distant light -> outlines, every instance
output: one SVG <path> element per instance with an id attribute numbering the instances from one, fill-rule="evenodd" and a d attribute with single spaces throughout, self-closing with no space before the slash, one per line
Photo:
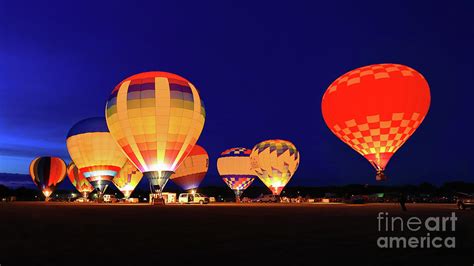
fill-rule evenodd
<path id="1" fill-rule="evenodd" d="M 44 196 L 48 198 L 52 193 L 52 191 L 50 190 L 43 190 L 43 194 L 46 195 Z"/>

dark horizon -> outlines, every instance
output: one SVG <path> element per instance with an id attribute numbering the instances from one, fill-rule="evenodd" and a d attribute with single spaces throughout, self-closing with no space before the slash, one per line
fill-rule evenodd
<path id="1" fill-rule="evenodd" d="M 464 192 L 471 190 L 469 189 L 474 186 L 474 182 L 471 181 L 455 180 L 445 182 L 437 183 L 426 181 L 418 183 L 392 183 L 390 184 L 385 182 L 363 183 L 342 183 L 336 184 L 336 183 L 320 185 L 306 185 L 291 181 L 288 184 L 285 188 L 298 188 L 302 187 L 309 188 L 340 187 L 351 186 L 355 185 L 379 187 L 387 187 L 422 186 L 428 184 L 437 187 L 441 187 L 451 183 L 465 183 L 464 189 L 468 189 Z M 37 189 L 36 185 L 31 181 L 31 177 L 26 174 L 16 174 L 0 173 L 0 184 L 10 189 L 26 188 L 31 189 Z M 232 192 L 219 176 L 206 176 L 206 177 L 197 189 L 198 191 L 203 188 L 216 187 L 227 189 L 231 194 Z M 76 191 L 76 188 L 71 183 L 67 177 L 55 188 L 58 190 L 63 190 Z M 166 185 L 165 191 L 185 191 L 171 180 Z M 147 179 L 143 178 L 137 186 L 135 190 L 142 190 L 149 191 L 149 184 Z M 258 178 L 252 183 L 252 187 L 256 187 L 268 189 Z M 115 191 L 116 187 L 112 185 Z M 107 195 L 109 190 L 105 191 Z M 460 192 L 463 192 L 461 188 Z"/>
<path id="2" fill-rule="evenodd" d="M 262 140 L 275 138 L 291 140 L 301 153 L 301 165 L 288 185 L 315 186 L 338 184 L 376 184 L 374 169 L 366 160 L 332 134 L 322 119 L 320 103 L 323 94 L 332 81 L 353 68 L 376 63 L 400 63 L 412 67 L 424 75 L 430 85 L 432 101 L 427 117 L 420 127 L 393 157 L 387 167 L 388 185 L 430 183 L 438 185 L 450 181 L 473 182 L 473 145 L 464 134 L 474 130 L 468 114 L 474 92 L 470 88 L 474 82 L 473 70 L 474 23 L 471 15 L 474 6 L 473 2 L 441 3 L 403 1 L 387 8 L 371 2 L 300 2 L 289 4 L 284 2 L 258 3 L 241 1 L 220 3 L 200 2 L 145 2 L 139 3 L 93 2 L 69 3 L 57 0 L 47 5 L 33 2 L 25 9 L 22 3 L 6 1 L 0 3 L 0 58 L 3 63 L 0 67 L 0 172 L 28 174 L 28 164 L 35 156 L 58 156 L 70 162 L 65 143 L 66 134 L 73 124 L 84 118 L 104 115 L 105 101 L 116 84 L 128 76 L 141 72 L 155 70 L 168 71 L 184 76 L 196 85 L 206 105 L 207 117 L 199 142 L 210 155 L 210 171 L 203 184 L 224 185 L 217 174 L 216 161 L 219 154 L 229 148 L 239 146 L 250 148 Z"/>

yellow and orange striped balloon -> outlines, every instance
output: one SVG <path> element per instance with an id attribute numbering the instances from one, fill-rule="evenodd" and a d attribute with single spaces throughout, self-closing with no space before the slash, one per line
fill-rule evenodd
<path id="1" fill-rule="evenodd" d="M 155 191 L 160 192 L 166 184 L 170 176 L 179 166 L 191 151 L 198 139 L 203 129 L 205 118 L 205 111 L 203 103 L 197 90 L 194 85 L 184 78 L 174 74 L 165 72 L 145 72 L 127 78 L 118 84 L 113 91 L 106 104 L 106 116 L 108 128 L 116 141 L 132 163 L 149 179 Z"/>

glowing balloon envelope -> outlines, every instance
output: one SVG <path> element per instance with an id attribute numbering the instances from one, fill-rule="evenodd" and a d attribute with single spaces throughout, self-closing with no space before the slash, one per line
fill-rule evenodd
<path id="1" fill-rule="evenodd" d="M 377 172 L 376 180 L 385 180 L 384 171 L 388 162 L 395 152 L 401 147 L 420 125 L 427 114 L 430 103 L 430 91 L 428 83 L 420 73 L 410 67 L 398 64 L 377 64 L 363 67 L 353 70 L 341 76 L 332 83 L 322 97 L 322 114 L 327 125 L 332 132 L 345 143 L 362 155 L 373 165 Z"/>
<path id="2" fill-rule="evenodd" d="M 113 182 L 116 186 L 124 195 L 126 199 L 128 199 L 138 184 L 141 180 L 143 175 L 130 161 L 127 161 L 118 174 L 113 180 Z"/>
<path id="3" fill-rule="evenodd" d="M 261 142 L 254 147 L 250 156 L 251 163 L 251 167 L 263 183 L 271 190 L 274 195 L 279 195 L 283 189 L 292 177 L 298 167 L 300 159 L 299 153 L 294 144 L 285 140 L 280 140 L 268 140 Z"/>
<path id="4" fill-rule="evenodd" d="M 207 153 L 204 148 L 198 145 L 195 145 L 192 150 L 187 157 L 181 164 L 178 168 L 172 176 L 171 174 L 171 180 L 185 190 L 190 190 L 198 188 L 207 173 L 209 166 L 209 157 Z"/>
<path id="5" fill-rule="evenodd" d="M 89 193 L 93 191 L 94 187 L 89 183 L 83 174 L 82 174 L 74 163 L 75 162 L 72 162 L 68 165 L 67 170 L 67 174 L 72 184 L 77 190 L 78 192 L 82 194 L 84 198 L 87 198 Z"/>
<path id="6" fill-rule="evenodd" d="M 74 125 L 70 130 L 67 136 L 67 149 L 72 159 L 79 169 L 80 173 L 83 174 L 90 183 L 99 193 L 99 199 L 107 187 L 120 170 L 126 161 L 125 157 L 108 130 L 104 117 L 96 117 L 82 120 Z"/>
<path id="7" fill-rule="evenodd" d="M 234 191 L 236 197 L 236 201 L 239 202 L 243 191 L 247 189 L 252 183 L 256 176 L 255 172 L 251 169 L 250 156 L 252 150 L 246 148 L 238 147 L 236 148 L 232 148 L 222 152 L 220 156 L 217 161 L 217 168 L 219 173 L 223 180 L 228 186 L 228 187 Z"/>
<path id="8" fill-rule="evenodd" d="M 61 159 L 57 157 L 38 157 L 33 160 L 30 164 L 29 170 L 33 181 L 37 187 L 41 190 L 47 201 L 55 189 L 58 184 L 64 179 L 66 172 L 66 166 L 65 162 Z"/>
<path id="9" fill-rule="evenodd" d="M 112 135 L 129 159 L 149 180 L 155 192 L 161 193 L 169 178 L 191 151 L 198 139 L 203 129 L 205 118 L 205 109 L 197 89 L 187 80 L 175 74 L 164 72 L 146 72 L 129 77 L 118 84 L 112 92 L 106 104 L 106 114 L 107 124 Z"/>

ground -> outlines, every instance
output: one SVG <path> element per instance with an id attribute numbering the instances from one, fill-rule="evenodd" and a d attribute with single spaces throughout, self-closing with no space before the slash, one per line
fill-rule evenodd
<path id="1" fill-rule="evenodd" d="M 337 265 L 473 265 L 474 261 L 474 210 L 458 211 L 453 204 L 408 204 L 408 212 L 403 213 L 397 204 L 371 204 L 357 205 L 335 204 L 236 204 L 184 205 L 151 206 L 147 205 L 55 203 L 34 202 L 0 203 L 0 265 L 96 265 L 114 261 L 111 265 L 145 265 L 145 262 L 156 261 L 152 265 L 165 264 L 178 266 L 190 261 L 196 265 Z M 377 216 L 378 212 L 387 212 L 392 216 L 412 217 L 450 216 L 454 211 L 458 218 L 454 235 L 456 239 L 456 249 L 381 249 L 377 247 L 377 237 L 384 235 L 378 232 Z"/>

